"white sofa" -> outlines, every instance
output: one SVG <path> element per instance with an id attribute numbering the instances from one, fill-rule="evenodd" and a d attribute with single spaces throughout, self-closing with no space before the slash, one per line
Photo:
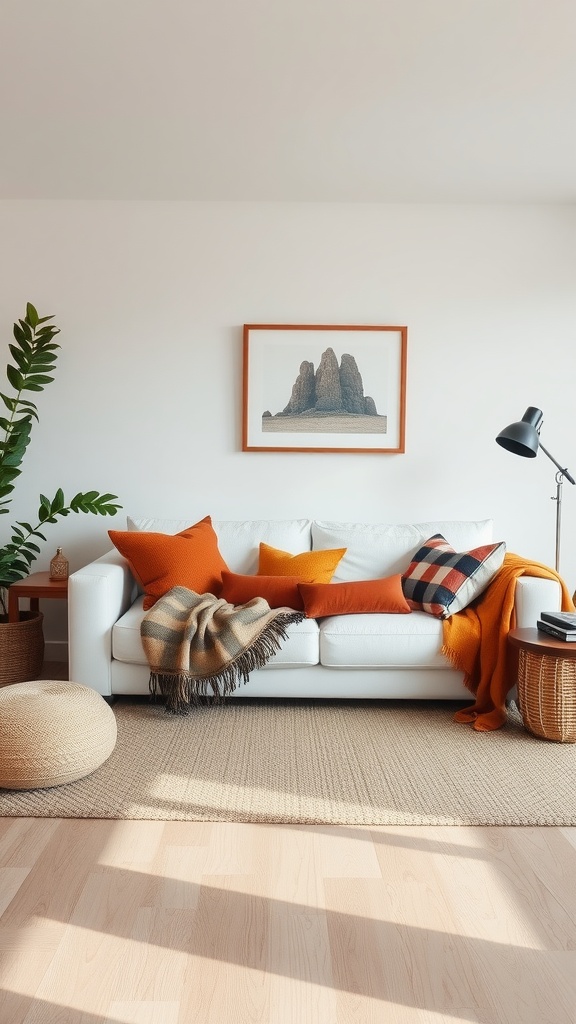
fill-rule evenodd
<path id="1" fill-rule="evenodd" d="M 252 673 L 247 684 L 236 688 L 237 697 L 472 699 L 459 674 L 441 652 L 443 623 L 427 613 L 414 611 L 409 614 L 372 614 L 332 616 L 318 620 L 308 619 L 289 627 L 288 639 L 266 667 Z M 332 582 L 385 577 L 404 570 L 423 541 L 439 532 L 458 550 L 466 550 L 493 540 L 492 520 L 433 522 L 405 525 L 344 523 L 298 519 L 281 521 L 213 521 L 220 550 L 232 573 L 256 573 L 260 541 L 294 554 L 311 549 L 347 548 Z M 144 603 L 125 559 L 114 549 L 69 576 L 69 678 L 92 687 L 104 696 L 148 694 L 150 674 L 139 635 Z M 517 627 L 534 626 L 542 609 L 560 608 L 560 588 L 556 581 L 523 576 L 517 581 L 515 610 Z M 195 520 L 128 519 L 128 528 L 175 534 L 189 526 Z"/>

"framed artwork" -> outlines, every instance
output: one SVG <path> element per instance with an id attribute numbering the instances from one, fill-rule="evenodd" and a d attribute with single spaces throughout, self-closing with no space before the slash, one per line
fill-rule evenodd
<path id="1" fill-rule="evenodd" d="M 407 330 L 406 326 L 330 326 L 245 324 L 243 331 L 243 451 L 279 451 L 404 453 L 405 425 Z"/>

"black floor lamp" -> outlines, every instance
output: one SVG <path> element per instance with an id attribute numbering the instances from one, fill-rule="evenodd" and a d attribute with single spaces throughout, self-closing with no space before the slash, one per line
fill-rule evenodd
<path id="1" fill-rule="evenodd" d="M 496 442 L 504 448 L 513 453 L 524 457 L 535 458 L 539 447 L 554 464 L 558 471 L 555 476 L 556 486 L 556 495 L 552 500 L 556 500 L 556 541 L 555 570 L 559 573 L 560 549 L 561 519 L 562 487 L 564 478 L 572 484 L 576 482 L 567 469 L 562 467 L 546 448 L 542 444 L 539 436 L 541 427 L 543 423 L 543 414 L 541 410 L 534 407 L 528 407 L 521 421 L 513 423 L 502 430 L 496 438 Z"/>

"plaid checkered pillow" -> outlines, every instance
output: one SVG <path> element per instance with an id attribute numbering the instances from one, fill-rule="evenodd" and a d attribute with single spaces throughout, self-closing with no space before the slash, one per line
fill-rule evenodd
<path id="1" fill-rule="evenodd" d="M 506 547 L 504 542 L 484 545 L 467 552 L 456 552 L 441 534 L 436 534 L 425 542 L 415 554 L 410 565 L 402 577 L 402 586 L 405 597 L 412 608 L 427 612 L 439 618 L 444 619 L 466 607 L 470 602 L 481 594 L 491 581 L 503 563 Z"/>

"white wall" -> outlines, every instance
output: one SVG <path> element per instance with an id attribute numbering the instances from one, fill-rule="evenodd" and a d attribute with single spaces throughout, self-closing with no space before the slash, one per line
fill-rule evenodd
<path id="1" fill-rule="evenodd" d="M 506 539 L 509 549 L 552 565 L 554 559 L 555 469 L 542 453 L 533 461 L 512 456 L 493 443 L 498 431 L 534 404 L 544 411 L 543 443 L 576 475 L 576 439 L 573 398 L 576 379 L 576 207 L 91 202 L 0 202 L 2 265 L 0 320 L 6 355 L 13 322 L 32 300 L 42 316 L 52 312 L 62 330 L 57 380 L 37 399 L 42 419 L 34 434 L 10 516 L 0 518 L 0 542 L 5 542 L 8 520 L 34 518 L 38 494 L 94 488 L 116 492 L 127 513 L 191 518 L 301 517 L 394 522 L 423 519 L 494 517 L 496 537 Z M 408 330 L 407 440 L 405 454 L 241 453 L 242 323 L 407 324 Z M 114 520 L 72 515 L 51 529 L 37 569 L 45 568 L 58 543 L 64 547 L 73 569 L 109 548 L 106 528 L 124 528 L 123 514 Z M 572 591 L 576 584 L 576 487 L 564 484 L 562 571 Z M 47 639 L 65 640 L 64 608 L 45 605 Z"/>

